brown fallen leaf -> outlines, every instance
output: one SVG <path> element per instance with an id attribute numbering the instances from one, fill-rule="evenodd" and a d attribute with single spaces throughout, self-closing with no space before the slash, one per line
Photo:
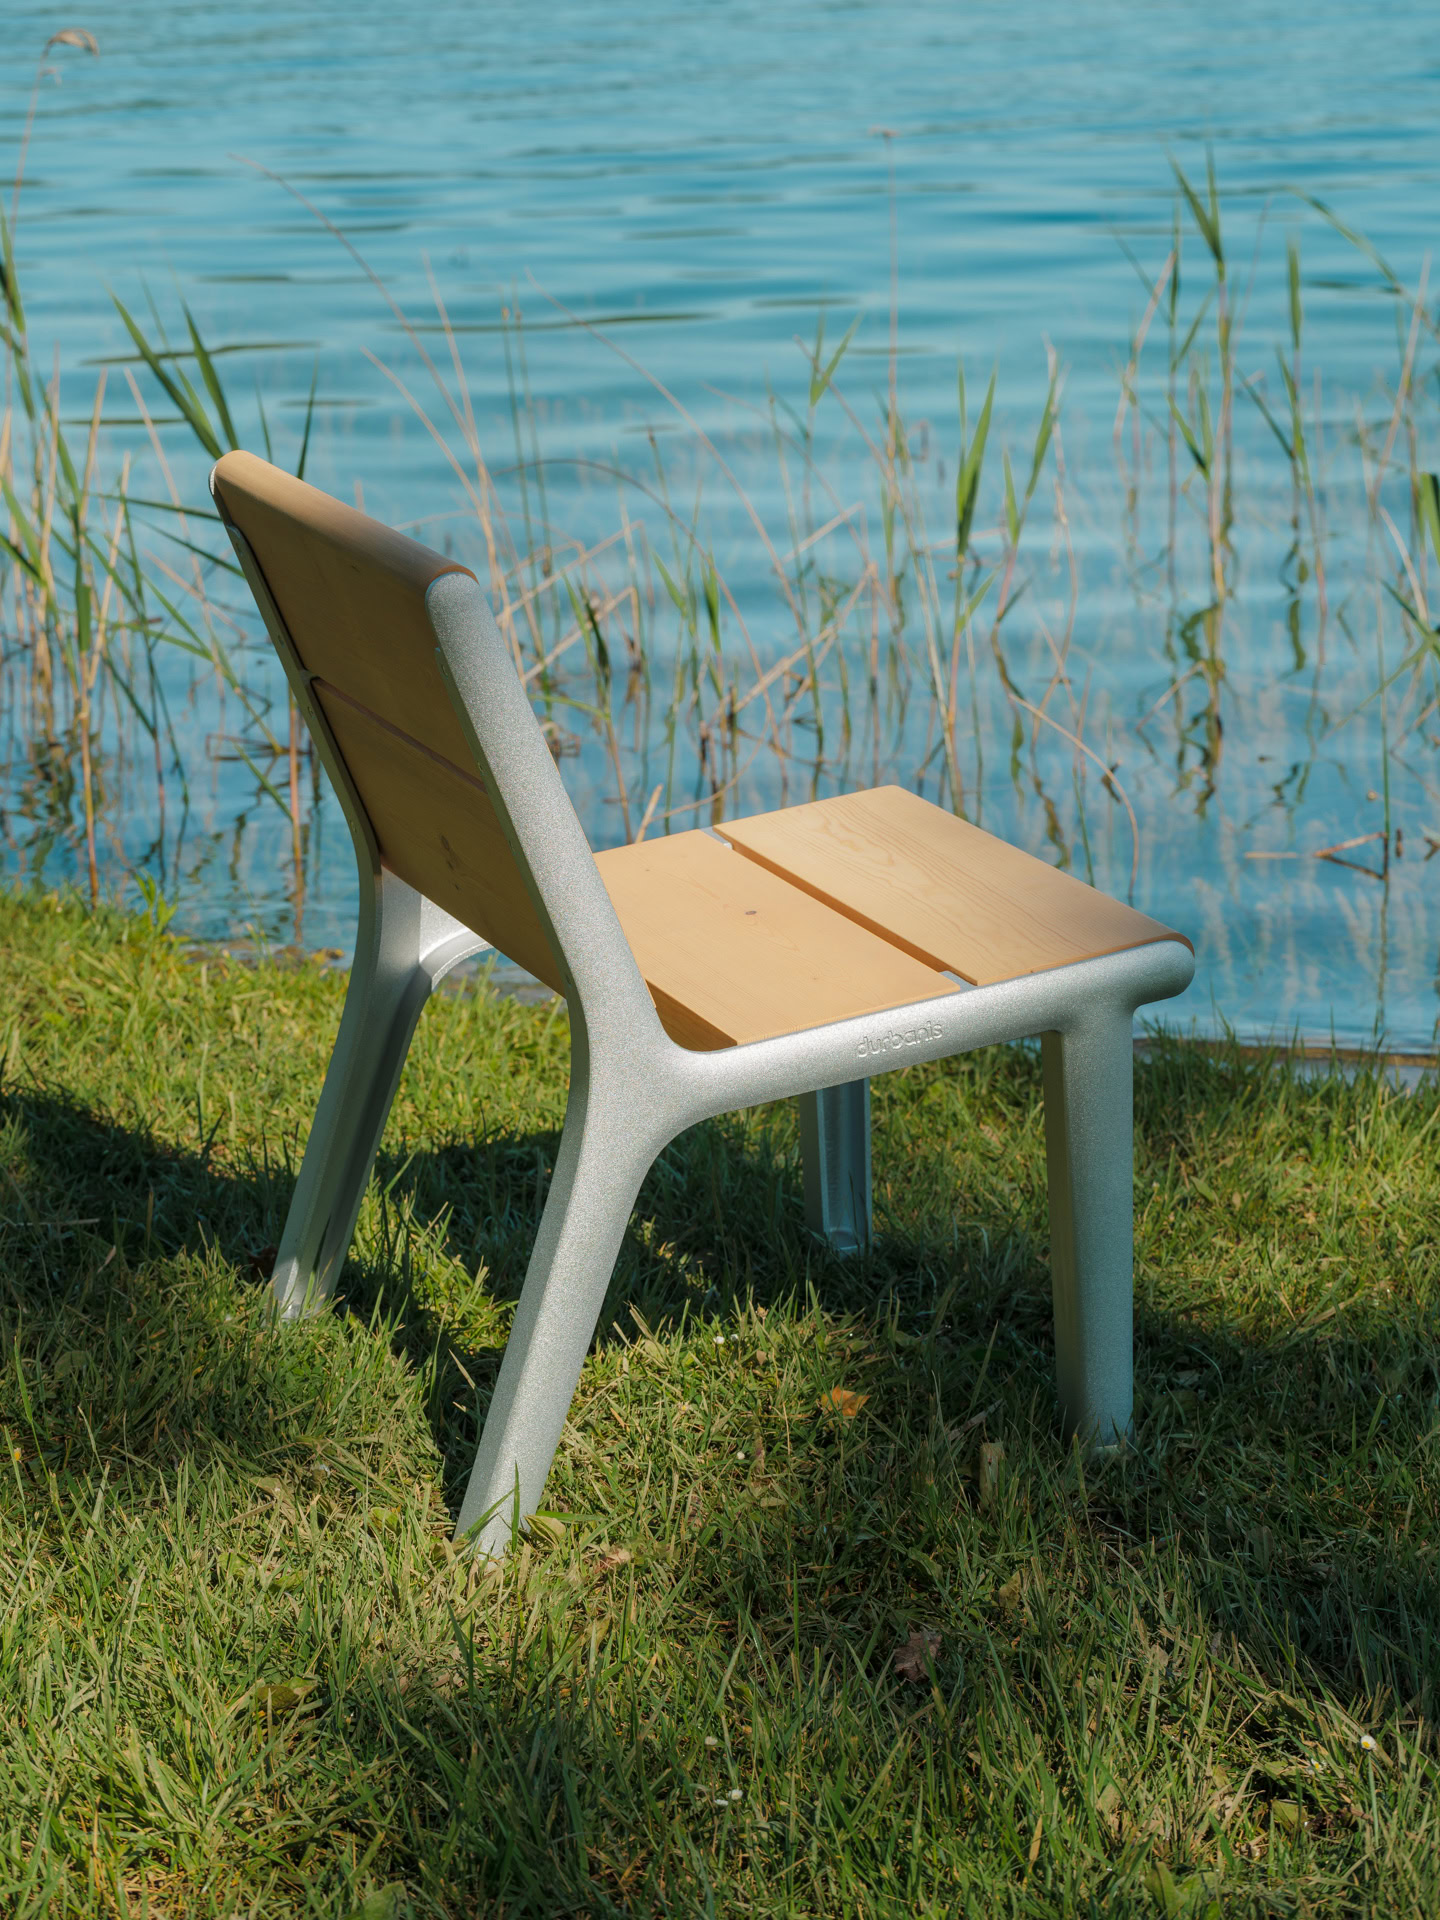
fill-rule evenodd
<path id="1" fill-rule="evenodd" d="M 633 1557 L 631 1550 L 621 1548 L 606 1549 L 597 1560 L 595 1569 L 597 1576 L 604 1577 L 630 1563 Z"/>
<path id="2" fill-rule="evenodd" d="M 937 1629 L 917 1628 L 894 1654 L 894 1669 L 898 1676 L 916 1685 L 930 1684 L 930 1668 L 938 1657 L 943 1638 Z"/>
<path id="3" fill-rule="evenodd" d="M 818 1402 L 821 1410 L 838 1412 L 843 1419 L 853 1419 L 868 1402 L 870 1396 L 836 1386 Z"/>

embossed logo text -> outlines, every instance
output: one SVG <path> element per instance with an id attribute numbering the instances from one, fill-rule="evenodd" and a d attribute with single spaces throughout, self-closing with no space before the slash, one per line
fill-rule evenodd
<path id="1" fill-rule="evenodd" d="M 891 1030 L 882 1034 L 862 1038 L 856 1050 L 860 1059 L 872 1058 L 888 1053 L 943 1040 L 943 1030 L 935 1021 L 928 1021 L 917 1027 L 901 1030 Z"/>

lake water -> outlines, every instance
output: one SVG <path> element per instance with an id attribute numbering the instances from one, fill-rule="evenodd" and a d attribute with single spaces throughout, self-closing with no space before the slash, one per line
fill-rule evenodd
<path id="1" fill-rule="evenodd" d="M 1370 241 L 1408 287 L 1420 283 L 1440 201 L 1440 11 L 1398 4 L 1383 19 L 1335 1 L 1152 5 L 735 4 L 720 8 L 431 4 L 422 15 L 360 1 L 199 8 L 146 1 L 73 17 L 99 35 L 100 58 L 58 49 L 31 147 L 16 244 L 40 366 L 58 349 L 66 411 L 86 415 L 99 362 L 131 352 L 109 293 L 176 326 L 183 298 L 221 360 L 244 438 L 259 446 L 258 389 L 282 460 L 294 460 L 313 376 L 319 401 L 307 477 L 432 540 L 478 541 L 446 458 L 371 354 L 420 391 L 416 349 L 353 259 L 266 167 L 341 227 L 443 358 L 428 276 L 447 302 L 491 466 L 516 463 L 504 316 L 522 308 L 533 427 L 552 521 L 588 543 L 618 525 L 613 468 L 649 478 L 627 509 L 663 551 L 650 432 L 687 515 L 702 480 L 701 522 L 763 662 L 794 644 L 747 511 L 652 382 L 563 309 L 597 323 L 715 440 L 779 548 L 791 545 L 780 467 L 755 409 L 772 391 L 804 412 L 808 367 L 793 338 L 862 321 L 836 383 L 872 435 L 889 373 L 892 233 L 898 265 L 898 389 L 937 550 L 954 513 L 957 364 L 964 361 L 972 412 L 993 367 L 999 379 L 977 547 L 999 553 L 1001 443 L 1024 478 L 1053 348 L 1063 369 L 1064 520 L 1047 469 L 1020 553 L 1027 586 L 1001 633 L 1011 684 L 1083 739 L 1132 802 L 1139 832 L 1068 737 L 1037 722 L 1021 741 L 981 616 L 973 690 L 976 731 L 956 740 L 971 815 L 1123 894 L 1136 867 L 1135 903 L 1193 935 L 1201 967 L 1174 1023 L 1430 1048 L 1436 1030 L 1440 731 L 1410 673 L 1373 697 L 1416 644 L 1384 582 L 1405 584 L 1381 521 L 1368 515 L 1358 437 L 1383 439 L 1408 316 L 1368 260 L 1297 196 L 1318 196 Z M 1136 505 L 1113 436 L 1122 367 L 1148 298 L 1125 249 L 1156 275 L 1170 247 L 1175 160 L 1198 181 L 1209 150 L 1220 184 L 1240 342 L 1236 373 L 1280 406 L 1275 350 L 1288 342 L 1287 233 L 1303 248 L 1304 375 L 1316 415 L 1328 607 L 1292 553 L 1292 467 L 1247 394 L 1235 400 L 1234 524 L 1219 631 L 1200 618 L 1212 597 L 1202 490 L 1183 446 L 1178 528 L 1168 566 L 1164 305 L 1145 349 Z M 159 849 L 147 801 L 116 821 L 109 872 L 145 858 L 197 935 L 294 933 L 289 825 L 240 761 L 200 751 L 234 723 L 203 676 L 174 695 L 204 773 Z M 345 946 L 353 893 L 338 817 L 323 801 L 307 821 L 304 941 Z M 11 4 L 0 71 L 0 174 L 13 165 L 38 48 L 66 15 Z M 918 700 L 874 761 L 831 755 L 818 789 L 874 773 L 924 786 L 935 774 Z M 878 544 L 875 475 L 859 432 L 832 409 L 817 457 L 840 507 L 862 502 Z M 600 743 L 563 763 L 597 845 L 624 837 Z M 7 867 L 74 875 L 74 849 L 39 841 L 13 781 L 6 813 Z M 1377 496 L 1407 538 L 1410 458 L 1440 468 L 1433 405 L 1419 400 L 1415 440 Z M 119 369 L 111 367 L 106 457 L 127 446 L 160 488 Z M 1213 279 L 1193 221 L 1186 221 L 1179 326 L 1187 329 Z M 204 461 L 181 427 L 161 432 L 181 495 L 203 504 Z M 733 800 L 749 808 L 780 798 L 780 770 L 759 757 Z M 1053 650 L 1069 628 L 1068 685 L 1051 689 Z M 1415 364 L 1433 393 L 1434 338 L 1421 329 Z M 627 746 L 646 793 L 652 741 Z"/>

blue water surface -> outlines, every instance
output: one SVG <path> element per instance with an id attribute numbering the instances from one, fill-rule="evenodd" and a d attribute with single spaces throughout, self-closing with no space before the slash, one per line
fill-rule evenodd
<path id="1" fill-rule="evenodd" d="M 433 288 L 452 319 L 486 456 L 497 472 L 517 462 L 505 328 L 518 309 L 551 521 L 593 541 L 617 525 L 616 490 L 597 468 L 652 473 L 653 439 L 688 502 L 700 484 L 712 542 L 764 661 L 785 651 L 785 619 L 749 518 L 657 382 L 716 443 L 778 545 L 788 544 L 785 495 L 758 408 L 772 392 L 803 410 L 809 369 L 795 340 L 861 321 L 842 373 L 859 424 L 879 433 L 898 289 L 896 379 L 938 552 L 949 534 L 958 439 L 957 366 L 974 402 L 995 369 L 998 397 L 981 519 L 998 526 L 1000 445 L 1024 472 L 1054 353 L 1063 373 L 1064 527 L 1047 476 L 1025 552 L 1033 583 L 1006 622 L 1009 671 L 1038 700 L 1068 614 L 1067 530 L 1079 579 L 1067 697 L 1048 709 L 1075 727 L 1132 800 L 1140 839 L 1088 760 L 1051 729 L 1021 751 L 991 663 L 976 664 L 976 736 L 962 743 L 971 815 L 1123 894 L 1136 867 L 1135 903 L 1193 934 L 1200 973 L 1175 1023 L 1430 1047 L 1437 1017 L 1436 728 L 1406 680 L 1372 698 L 1412 642 L 1376 574 L 1355 437 L 1367 421 L 1381 438 L 1408 317 L 1367 257 L 1300 197 L 1317 196 L 1371 243 L 1407 287 L 1422 281 L 1440 199 L 1440 11 L 1404 3 L 1376 16 L 1336 0 L 1010 7 L 949 4 L 508 5 L 240 4 L 207 10 L 148 1 L 77 17 L 11 4 L 0 63 L 0 173 L 14 168 L 39 48 L 58 26 L 89 25 L 101 54 L 54 50 L 27 163 L 15 242 L 39 364 L 58 351 L 66 411 L 83 419 L 107 359 L 107 456 L 129 446 L 154 487 L 159 473 L 118 363 L 132 351 L 110 296 L 176 327 L 183 299 L 219 356 L 246 440 L 259 446 L 258 390 L 280 459 L 294 460 L 313 378 L 318 399 L 308 478 L 471 555 L 477 536 L 458 480 L 389 372 L 432 405 L 415 342 L 318 213 L 340 228 L 442 359 Z M 1198 182 L 1213 153 L 1242 328 L 1241 371 L 1276 402 L 1275 346 L 1287 338 L 1286 234 L 1302 244 L 1307 379 L 1317 370 L 1332 566 L 1328 627 L 1290 561 L 1291 471 L 1257 408 L 1237 400 L 1235 557 L 1214 714 L 1203 712 L 1180 630 L 1207 597 L 1203 518 L 1184 499 L 1175 584 L 1157 563 L 1167 507 L 1162 322 L 1151 331 L 1135 515 L 1111 437 L 1128 343 L 1148 301 L 1127 249 L 1153 277 L 1170 247 L 1177 162 Z M 241 760 L 203 753 L 235 720 L 203 675 L 178 697 L 203 776 L 157 857 L 149 801 L 118 826 L 111 869 L 148 854 L 197 934 L 296 930 L 289 825 Z M 346 946 L 354 888 L 335 807 L 311 818 L 301 938 Z M 624 837 L 598 745 L 564 763 L 596 844 Z M 872 464 L 837 411 L 822 457 L 836 500 L 876 502 Z M 181 426 L 159 431 L 181 498 L 202 505 L 205 460 Z M 880 774 L 925 786 L 927 735 L 909 721 L 885 745 Z M 1186 325 L 1209 282 L 1204 246 L 1188 221 L 1180 282 Z M 5 858 L 13 871 L 37 862 L 12 791 Z M 781 774 L 757 763 L 741 801 L 774 803 Z M 658 548 L 665 528 L 637 494 L 628 507 Z M 51 878 L 79 872 L 71 845 L 45 851 Z M 1440 467 L 1424 412 L 1418 466 Z M 1431 378 L 1435 342 L 1422 332 L 1416 370 Z M 1351 866 L 1310 856 L 1352 839 Z M 1403 476 L 1388 497 L 1401 526 L 1409 493 Z M 869 776 L 855 759 L 819 784 Z"/>

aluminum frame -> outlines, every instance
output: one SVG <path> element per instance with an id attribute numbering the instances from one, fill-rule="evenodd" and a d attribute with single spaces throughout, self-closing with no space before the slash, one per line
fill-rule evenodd
<path id="1" fill-rule="evenodd" d="M 487 600 L 470 574 L 441 575 L 425 594 L 439 669 L 562 974 L 571 1021 L 571 1080 L 561 1142 L 542 1218 L 456 1528 L 456 1539 L 498 1556 L 538 1505 L 640 1186 L 659 1152 L 686 1127 L 739 1107 L 800 1096 L 808 1222 L 840 1251 L 861 1250 L 870 1240 L 869 1079 L 877 1072 L 1039 1034 L 1042 1043 L 1059 1406 L 1066 1431 L 1095 1446 L 1116 1445 L 1130 1432 L 1132 1410 L 1132 1018 L 1137 1007 L 1184 991 L 1194 971 L 1194 956 L 1178 938 L 803 1031 L 707 1053 L 682 1048 L 665 1033 Z M 272 1282 L 277 1313 L 287 1321 L 320 1309 L 337 1281 L 413 1031 L 426 999 L 450 968 L 489 945 L 383 867 L 373 833 L 258 564 L 217 494 L 217 504 L 350 827 L 361 881 L 357 942 L 341 1026 L 302 1163 Z"/>

